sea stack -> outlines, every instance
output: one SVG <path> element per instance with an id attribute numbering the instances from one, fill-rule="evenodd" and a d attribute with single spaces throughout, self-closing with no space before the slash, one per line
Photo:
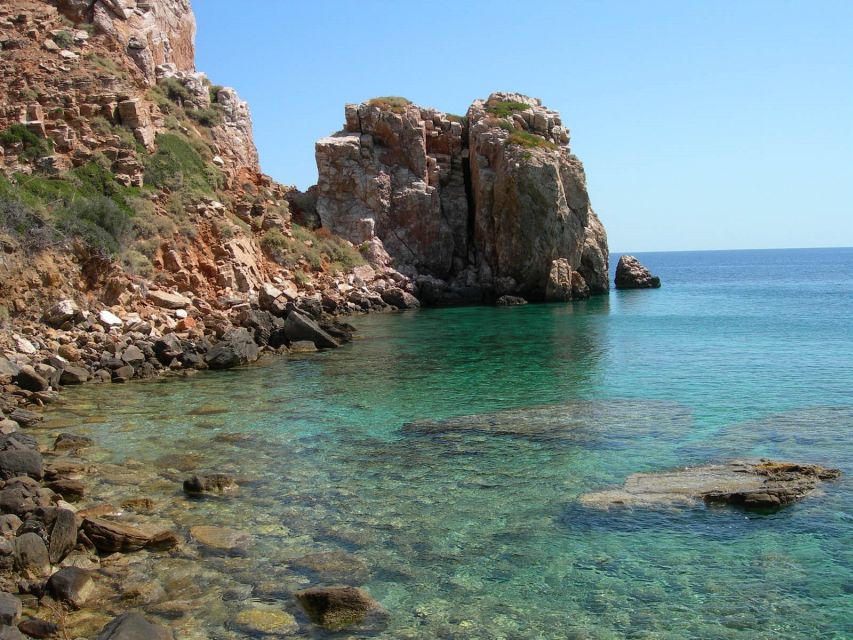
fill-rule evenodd
<path id="1" fill-rule="evenodd" d="M 652 275 L 650 271 L 644 266 L 640 262 L 636 257 L 628 255 L 621 256 L 617 265 L 615 277 L 615 289 L 630 289 L 659 288 L 661 285 L 660 278 Z"/>
<path id="2" fill-rule="evenodd" d="M 569 134 L 558 112 L 543 107 L 540 100 L 515 93 L 494 93 L 485 100 L 476 100 L 462 117 L 415 105 L 402 98 L 379 98 L 345 108 L 345 129 L 316 143 L 318 178 L 316 209 L 323 226 L 357 244 L 368 243 L 386 250 L 399 270 L 417 282 L 420 300 L 429 304 L 493 302 L 503 296 L 518 296 L 530 301 L 562 301 L 608 293 L 608 250 L 605 230 L 590 205 L 582 162 L 569 151 Z"/>

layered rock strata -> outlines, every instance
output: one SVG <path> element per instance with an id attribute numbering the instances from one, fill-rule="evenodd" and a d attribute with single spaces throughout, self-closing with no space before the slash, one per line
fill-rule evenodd
<path id="1" fill-rule="evenodd" d="M 418 280 L 420 297 L 428 302 L 467 302 L 490 301 L 507 294 L 538 301 L 570 300 L 608 292 L 608 254 L 606 233 L 590 204 L 582 162 L 568 150 L 569 135 L 558 113 L 543 107 L 540 101 L 519 94 L 495 93 L 486 100 L 476 100 L 464 118 L 413 105 L 402 99 L 378 99 L 345 108 L 345 129 L 316 143 L 318 177 L 316 209 L 322 225 L 356 243 L 381 243 L 401 271 Z"/>

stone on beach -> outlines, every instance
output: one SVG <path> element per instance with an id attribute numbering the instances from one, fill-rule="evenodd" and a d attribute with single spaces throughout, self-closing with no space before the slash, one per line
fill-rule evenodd
<path id="1" fill-rule="evenodd" d="M 81 607 L 90 598 L 95 586 L 89 571 L 75 567 L 65 567 L 52 575 L 48 582 L 48 588 L 53 595 L 61 601 L 66 602 L 77 608 Z"/>
<path id="2" fill-rule="evenodd" d="M 143 527 L 112 521 L 97 517 L 86 517 L 83 523 L 83 531 L 99 551 L 108 553 L 119 552 L 124 553 L 138 551 L 144 548 L 151 549 L 165 549 L 175 547 L 178 543 L 177 536 L 171 531 L 161 527 L 147 526 Z"/>
<path id="3" fill-rule="evenodd" d="M 328 587 L 315 587 L 297 591 L 294 595 L 313 622 L 319 625 L 333 629 L 339 629 L 363 622 L 371 612 L 381 612 L 381 606 L 365 590 L 349 586 L 332 586 Z"/>

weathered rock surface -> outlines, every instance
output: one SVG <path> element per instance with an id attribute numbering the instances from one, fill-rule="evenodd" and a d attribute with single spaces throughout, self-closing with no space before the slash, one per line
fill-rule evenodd
<path id="1" fill-rule="evenodd" d="M 139 613 L 129 612 L 118 616 L 105 626 L 97 637 L 97 640 L 173 640 L 174 636 L 171 630 L 161 625 L 153 623 Z"/>
<path id="2" fill-rule="evenodd" d="M 317 587 L 297 591 L 294 595 L 314 623 L 333 629 L 338 629 L 361 623 L 373 612 L 381 612 L 381 606 L 365 590 L 349 586 Z"/>
<path id="3" fill-rule="evenodd" d="M 204 525 L 199 525 L 190 528 L 191 537 L 205 547 L 217 551 L 232 552 L 243 549 L 248 545 L 251 540 L 251 536 L 245 532 L 239 531 L 234 529 Z"/>
<path id="4" fill-rule="evenodd" d="M 52 575 L 47 584 L 49 591 L 58 599 L 79 608 L 88 600 L 94 590 L 95 586 L 89 571 L 75 567 L 65 567 Z"/>
<path id="5" fill-rule="evenodd" d="M 379 241 L 405 272 L 442 281 L 443 287 L 430 283 L 430 294 L 440 302 L 493 300 L 503 295 L 522 296 L 533 301 L 573 299 L 609 291 L 606 232 L 590 206 L 582 163 L 568 151 L 568 134 L 558 113 L 544 108 L 539 101 L 519 94 L 495 93 L 486 100 L 475 101 L 464 120 L 399 99 L 377 99 L 358 105 L 347 105 L 345 130 L 316 142 L 316 155 L 319 174 L 316 209 L 324 226 L 358 244 Z M 567 271 L 554 288 L 548 285 L 555 260 Z"/>
<path id="6" fill-rule="evenodd" d="M 12 594 L 4 592 L 0 592 L 0 624 L 15 626 L 19 622 L 22 612 L 22 605 L 20 600 Z"/>
<path id="7" fill-rule="evenodd" d="M 298 630 L 298 624 L 293 616 L 286 612 L 269 609 L 256 608 L 244 610 L 238 613 L 235 619 L 235 625 L 238 629 L 254 635 L 258 634 L 275 636 L 288 635 Z"/>
<path id="8" fill-rule="evenodd" d="M 840 471 L 815 465 L 767 461 L 758 462 L 734 461 L 723 464 L 694 467 L 671 472 L 655 473 L 639 473 L 629 476 L 621 488 L 589 493 L 581 496 L 581 503 L 594 508 L 690 506 L 699 502 L 735 505 L 750 509 L 765 509 L 783 506 L 800 500 L 813 491 L 824 481 L 840 477 Z"/>
<path id="9" fill-rule="evenodd" d="M 206 364 L 212 369 L 226 369 L 256 361 L 259 355 L 258 346 L 255 342 L 252 334 L 246 329 L 241 327 L 230 331 L 223 336 L 219 343 L 212 347 L 205 357 Z"/>
<path id="10" fill-rule="evenodd" d="M 151 549 L 171 548 L 179 544 L 176 536 L 171 530 L 153 527 L 140 527 L 96 517 L 86 517 L 83 523 L 83 530 L 99 551 L 111 553 L 116 552 L 126 553 L 140 550 L 144 548 Z"/>
<path id="11" fill-rule="evenodd" d="M 183 489 L 185 493 L 191 496 L 199 496 L 205 494 L 216 494 L 233 493 L 239 488 L 233 477 L 225 474 L 211 474 L 201 476 L 195 475 L 183 481 Z"/>
<path id="12" fill-rule="evenodd" d="M 615 288 L 623 289 L 659 288 L 661 285 L 660 278 L 652 275 L 648 269 L 642 265 L 636 257 L 628 255 L 621 256 L 617 265 L 615 276 Z"/>

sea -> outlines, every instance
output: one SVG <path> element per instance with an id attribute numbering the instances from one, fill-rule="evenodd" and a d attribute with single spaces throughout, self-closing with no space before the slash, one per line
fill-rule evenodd
<path id="1" fill-rule="evenodd" d="M 664 283 L 658 290 L 615 291 L 586 301 L 513 307 L 462 307 L 354 317 L 357 339 L 339 350 L 267 359 L 244 369 L 129 385 L 92 385 L 67 394 L 64 404 L 49 411 L 41 437 L 62 431 L 88 435 L 98 443 L 85 456 L 101 468 L 91 479 L 88 504 L 151 497 L 154 515 L 127 518 L 162 521 L 182 533 L 182 550 L 144 556 L 131 563 L 131 586 L 123 583 L 105 609 L 136 608 L 177 628 L 181 638 L 264 638 L 262 632 L 239 621 L 243 611 L 289 612 L 299 625 L 285 637 L 423 639 L 853 639 L 853 248 L 645 253 L 634 254 Z M 581 503 L 584 493 L 621 485 L 629 475 L 748 457 L 814 463 L 841 469 L 845 474 L 793 506 L 761 514 L 728 507 L 595 509 Z M 312 626 L 292 596 L 298 588 L 334 584 L 361 586 L 380 603 L 385 614 L 344 632 Z M 181 492 L 181 479 L 205 471 L 234 474 L 241 488 L 235 496 L 189 501 Z M 197 543 L 189 530 L 198 525 L 228 528 L 248 535 L 235 549 L 216 549 Z"/>

